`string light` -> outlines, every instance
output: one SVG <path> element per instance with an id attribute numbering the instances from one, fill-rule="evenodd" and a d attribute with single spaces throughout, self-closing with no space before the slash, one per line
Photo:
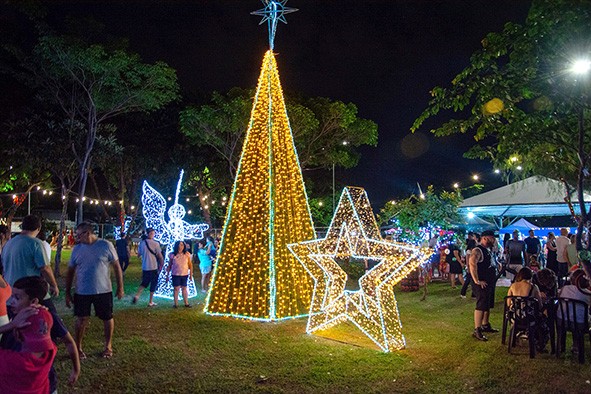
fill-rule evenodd
<path id="1" fill-rule="evenodd" d="M 427 251 L 411 245 L 383 241 L 364 188 L 346 187 L 341 195 L 338 205 L 325 238 L 288 245 L 291 251 L 306 269 L 314 281 L 313 297 L 310 306 L 307 328 L 308 333 L 329 328 L 347 320 L 354 324 L 385 352 L 406 347 L 393 287 L 413 270 L 426 261 L 429 255 Z M 358 280 L 359 290 L 354 291 L 345 289 L 348 277 L 337 261 L 352 259 L 379 262 L 373 268 L 369 268 Z"/>
<path id="2" fill-rule="evenodd" d="M 163 196 L 153 188 L 145 180 L 143 183 L 142 192 L 143 215 L 146 221 L 146 226 L 155 229 L 154 241 L 167 245 L 163 269 L 159 272 L 158 284 L 155 295 L 159 297 L 173 299 L 173 289 L 171 281 L 167 279 L 167 270 L 169 263 L 169 256 L 173 251 L 173 246 L 176 241 L 183 241 L 187 239 L 203 239 L 203 233 L 210 227 L 206 224 L 200 224 L 192 225 L 184 221 L 185 211 L 184 206 L 178 204 L 178 199 L 183 175 L 185 171 L 181 170 L 176 191 L 175 202 L 168 210 L 169 221 L 166 223 L 165 216 L 167 203 Z M 195 297 L 197 293 L 193 277 L 193 272 L 191 272 L 187 286 L 189 298 Z"/>
<path id="3" fill-rule="evenodd" d="M 288 119 L 274 55 L 272 51 L 267 51 L 264 58 L 241 158 L 228 208 L 218 259 L 215 265 L 204 311 L 210 314 L 266 321 L 287 319 L 307 315 L 312 294 L 312 281 L 303 267 L 289 251 L 286 245 L 316 238 L 307 201 L 307 197 Z"/>

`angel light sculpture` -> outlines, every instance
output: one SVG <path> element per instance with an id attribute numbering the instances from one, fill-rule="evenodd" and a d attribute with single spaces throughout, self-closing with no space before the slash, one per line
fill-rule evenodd
<path id="1" fill-rule="evenodd" d="M 154 241 L 167 245 L 164 260 L 164 264 L 163 269 L 159 273 L 157 289 L 154 295 L 158 297 L 173 299 L 173 288 L 170 280 L 166 281 L 169 262 L 169 256 L 172 252 L 175 241 L 184 241 L 188 239 L 202 239 L 205 231 L 210 227 L 206 224 L 198 224 L 192 225 L 183 220 L 186 213 L 185 208 L 178 203 L 180 188 L 184 171 L 181 169 L 179 180 L 177 186 L 174 204 L 168 210 L 169 221 L 165 221 L 165 215 L 167 203 L 163 196 L 145 181 L 143 183 L 142 206 L 143 204 L 143 215 L 145 219 L 147 228 L 152 227 L 155 231 Z M 197 296 L 197 291 L 193 277 L 193 272 L 190 272 L 187 286 L 189 298 Z"/>
<path id="2" fill-rule="evenodd" d="M 131 216 L 126 216 L 124 220 L 124 224 L 121 226 L 114 226 L 113 230 L 114 232 L 114 239 L 117 240 L 122 239 L 122 233 L 124 238 L 128 233 L 132 220 Z"/>

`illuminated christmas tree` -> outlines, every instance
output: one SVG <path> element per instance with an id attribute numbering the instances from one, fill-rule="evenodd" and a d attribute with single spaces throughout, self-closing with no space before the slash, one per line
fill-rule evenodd
<path id="1" fill-rule="evenodd" d="M 227 214 L 219 252 L 212 278 L 212 284 L 206 300 L 205 313 L 261 320 L 276 320 L 306 315 L 309 309 L 313 287 L 312 280 L 303 267 L 289 251 L 286 245 L 316 238 L 308 206 L 306 193 L 289 123 L 275 59 L 272 40 L 278 20 L 283 20 L 283 14 L 294 10 L 283 7 L 283 3 L 269 1 L 266 8 L 257 13 L 269 21 L 270 50 L 265 53 L 250 120 Z"/>

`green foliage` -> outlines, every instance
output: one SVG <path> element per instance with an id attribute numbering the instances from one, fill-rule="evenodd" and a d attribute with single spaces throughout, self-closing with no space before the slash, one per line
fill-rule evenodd
<path id="1" fill-rule="evenodd" d="M 58 101 L 73 103 L 96 111 L 99 120 L 103 120 L 121 113 L 139 111 L 153 111 L 178 98 L 178 87 L 175 70 L 164 63 L 158 61 L 153 65 L 142 63 L 139 55 L 118 49 L 110 50 L 102 45 L 85 43 L 81 40 L 58 36 L 42 36 L 34 50 L 30 65 L 37 71 L 37 77 L 48 80 L 37 79 L 36 83 L 43 86 L 56 96 Z M 76 97 L 72 97 L 72 92 L 76 92 Z"/>
<path id="2" fill-rule="evenodd" d="M 438 196 L 432 186 L 429 186 L 423 198 L 413 195 L 404 200 L 387 202 L 385 206 L 381 209 L 379 216 L 379 222 L 384 225 L 389 223 L 391 219 L 397 219 L 400 227 L 414 232 L 418 231 L 420 227 L 429 227 L 450 228 L 453 223 L 457 223 L 459 219 L 458 208 L 462 201 L 462 197 L 459 192 L 452 192 L 442 191 Z"/>
<path id="3" fill-rule="evenodd" d="M 524 24 L 507 23 L 502 32 L 488 34 L 482 41 L 482 49 L 473 54 L 469 65 L 453 79 L 449 87 L 436 87 L 431 92 L 432 98 L 427 109 L 415 120 L 411 130 L 416 131 L 427 118 L 437 115 L 443 110 L 462 111 L 462 118 L 449 120 L 432 132 L 439 137 L 457 133 L 472 133 L 477 145 L 467 153 L 467 157 L 492 160 L 495 167 L 509 172 L 514 171 L 517 164 L 524 169 L 515 175 L 526 176 L 533 173 L 556 178 L 563 177 L 574 185 L 579 163 L 577 155 L 577 116 L 582 105 L 589 107 L 589 95 L 581 97 L 582 89 L 589 89 L 591 79 L 577 81 L 568 70 L 572 61 L 582 53 L 588 56 L 591 39 L 591 2 L 587 0 L 535 0 L 531 8 L 528 17 Z M 502 107 L 493 108 L 492 99 L 500 100 Z M 585 141 L 584 148 L 586 152 L 591 151 L 591 141 Z M 519 162 L 510 161 L 513 156 L 519 157 Z M 587 110 L 586 123 L 591 120 Z"/>
<path id="4" fill-rule="evenodd" d="M 351 103 L 347 104 L 321 97 L 307 99 L 286 97 L 287 109 L 300 163 L 303 169 L 320 168 L 329 168 L 334 164 L 346 168 L 355 167 L 359 158 L 356 148 L 363 145 L 377 146 L 377 125 L 369 120 L 358 118 L 356 106 Z M 227 94 L 213 93 L 211 103 L 199 107 L 191 106 L 180 112 L 180 129 L 197 146 L 206 146 L 211 148 L 218 161 L 228 169 L 230 179 L 234 178 L 244 137 L 248 127 L 254 92 L 250 90 L 233 88 Z"/>
<path id="5" fill-rule="evenodd" d="M 332 219 L 333 213 L 332 201 L 330 197 L 326 198 L 319 197 L 321 198 L 309 198 L 308 205 L 309 203 L 310 210 L 315 227 L 328 227 Z"/>

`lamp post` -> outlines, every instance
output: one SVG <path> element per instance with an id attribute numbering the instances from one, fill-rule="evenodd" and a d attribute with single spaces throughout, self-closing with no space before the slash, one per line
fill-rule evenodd
<path id="1" fill-rule="evenodd" d="M 578 225 L 576 238 L 577 250 L 582 250 L 582 245 L 581 235 L 584 224 L 588 219 L 588 215 L 583 196 L 583 182 L 586 175 L 588 175 L 587 164 L 587 156 L 584 150 L 585 135 L 584 130 L 584 119 L 586 99 L 585 84 L 591 70 L 591 60 L 587 59 L 580 59 L 573 62 L 570 71 L 576 78 L 576 82 L 579 86 L 580 92 L 580 102 L 578 106 L 578 151 L 579 167 L 577 183 L 577 190 L 581 213 L 581 217 Z M 591 274 L 588 260 L 584 265 L 587 274 Z"/>

